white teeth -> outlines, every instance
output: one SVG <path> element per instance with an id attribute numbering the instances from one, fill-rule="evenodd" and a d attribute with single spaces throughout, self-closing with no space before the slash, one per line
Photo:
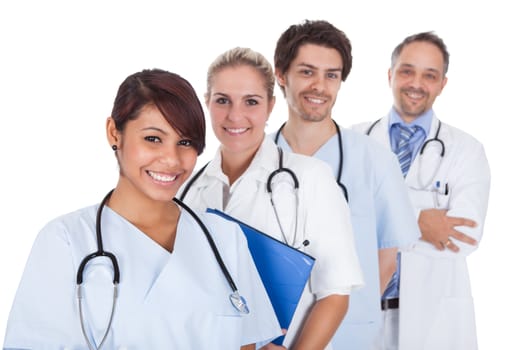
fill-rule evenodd
<path id="1" fill-rule="evenodd" d="M 226 129 L 229 133 L 238 134 L 245 132 L 248 128 L 226 128 Z"/>
<path id="2" fill-rule="evenodd" d="M 425 95 L 424 94 L 416 93 L 409 93 L 411 92 L 407 93 L 407 94 L 410 98 L 419 99 L 417 98 L 421 98 Z"/>
<path id="3" fill-rule="evenodd" d="M 150 171 L 148 171 L 148 174 L 154 179 L 158 181 L 165 182 L 169 182 L 174 181 L 177 177 L 177 175 L 173 176 L 170 176 L 158 174 Z"/>
<path id="4" fill-rule="evenodd" d="M 320 99 L 310 98 L 308 98 L 309 101 L 316 104 L 320 104 L 324 103 L 324 101 Z"/>

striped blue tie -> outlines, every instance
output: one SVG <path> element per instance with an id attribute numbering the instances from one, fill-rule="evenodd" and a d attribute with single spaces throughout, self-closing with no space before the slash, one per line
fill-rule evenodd
<path id="1" fill-rule="evenodd" d="M 409 142 L 411 138 L 417 130 L 417 126 L 407 127 L 399 124 L 400 138 L 398 144 L 397 150 L 396 152 L 403 176 L 406 177 L 411 164 L 412 154 L 411 150 L 409 146 Z"/>

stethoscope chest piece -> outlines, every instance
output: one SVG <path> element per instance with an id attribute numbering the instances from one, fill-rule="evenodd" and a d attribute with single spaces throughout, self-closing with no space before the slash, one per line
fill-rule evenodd
<path id="1" fill-rule="evenodd" d="M 234 291 L 236 292 L 231 293 L 229 297 L 232 304 L 239 312 L 243 314 L 247 314 L 249 313 L 249 309 L 245 300 L 238 292 L 239 291 Z"/>
<path id="2" fill-rule="evenodd" d="M 83 335 L 86 342 L 90 350 L 101 349 L 107 338 L 112 325 L 113 319 L 115 313 L 116 301 L 118 294 L 118 287 L 120 280 L 120 271 L 116 256 L 110 252 L 104 250 L 103 246 L 101 225 L 103 208 L 113 192 L 112 189 L 104 198 L 97 209 L 96 223 L 97 251 L 86 256 L 81 262 L 77 271 L 77 296 L 80 322 Z M 91 344 L 84 322 L 84 318 L 82 305 L 83 291 L 82 287 L 84 270 L 89 261 L 98 257 L 106 257 L 110 259 L 113 265 L 114 275 L 113 282 L 114 286 L 113 301 L 111 314 L 102 339 L 98 347 Z M 249 312 L 246 301 L 239 293 L 237 288 L 221 256 L 209 231 L 204 224 L 194 212 L 186 205 L 176 198 L 173 198 L 174 202 L 180 206 L 190 214 L 201 228 L 210 246 L 223 274 L 232 290 L 229 299 L 236 310 L 243 314 L 248 314 Z"/>

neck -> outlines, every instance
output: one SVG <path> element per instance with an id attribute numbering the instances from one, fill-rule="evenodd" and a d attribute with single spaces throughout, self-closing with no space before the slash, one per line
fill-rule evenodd
<path id="1" fill-rule="evenodd" d="M 414 122 L 417 119 L 421 117 L 426 114 L 429 110 L 429 108 L 418 115 L 403 113 L 401 111 L 401 109 L 400 109 L 395 106 L 394 107 L 394 108 L 396 112 L 403 121 L 404 122 L 408 124 L 410 124 Z"/>
<path id="2" fill-rule="evenodd" d="M 119 181 L 111 197 L 106 205 L 119 214 L 153 240 L 167 250 L 171 252 L 173 248 L 180 211 L 179 207 L 171 200 L 162 201 L 149 198 L 140 192 L 130 186 L 123 181 Z"/>
<path id="3" fill-rule="evenodd" d="M 333 121 L 331 118 L 326 118 L 318 122 L 306 121 L 296 118 L 289 118 L 285 125 L 281 131 L 281 137 L 284 137 L 291 148 L 293 152 L 309 156 L 313 156 L 337 131 Z"/>
<path id="4" fill-rule="evenodd" d="M 412 116 L 400 115 L 400 117 L 406 124 L 410 124 L 416 120 L 419 116 Z"/>
<path id="5" fill-rule="evenodd" d="M 260 147 L 263 141 L 262 139 L 257 147 L 243 152 L 228 152 L 225 148 L 221 148 L 221 157 L 222 161 L 221 166 L 223 172 L 228 178 L 230 186 L 247 170 L 251 163 L 256 153 Z"/>

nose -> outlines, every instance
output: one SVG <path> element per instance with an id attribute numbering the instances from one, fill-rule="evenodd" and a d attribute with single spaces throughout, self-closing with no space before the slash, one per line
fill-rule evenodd
<path id="1" fill-rule="evenodd" d="M 227 118 L 231 121 L 237 121 L 243 119 L 245 115 L 245 109 L 243 103 L 232 103 L 230 108 L 228 112 Z"/>
<path id="2" fill-rule="evenodd" d="M 179 149 L 175 146 L 177 145 L 166 145 L 163 150 L 162 155 L 160 158 L 161 163 L 165 165 L 169 168 L 177 167 L 180 163 L 180 158 Z"/>
<path id="3" fill-rule="evenodd" d="M 423 78 L 422 74 L 414 74 L 413 78 L 411 81 L 411 85 L 415 88 L 419 88 L 423 86 Z"/>
<path id="4" fill-rule="evenodd" d="M 326 84 L 326 80 L 323 75 L 317 75 L 312 78 L 311 89 L 316 92 L 320 93 L 324 92 Z"/>

